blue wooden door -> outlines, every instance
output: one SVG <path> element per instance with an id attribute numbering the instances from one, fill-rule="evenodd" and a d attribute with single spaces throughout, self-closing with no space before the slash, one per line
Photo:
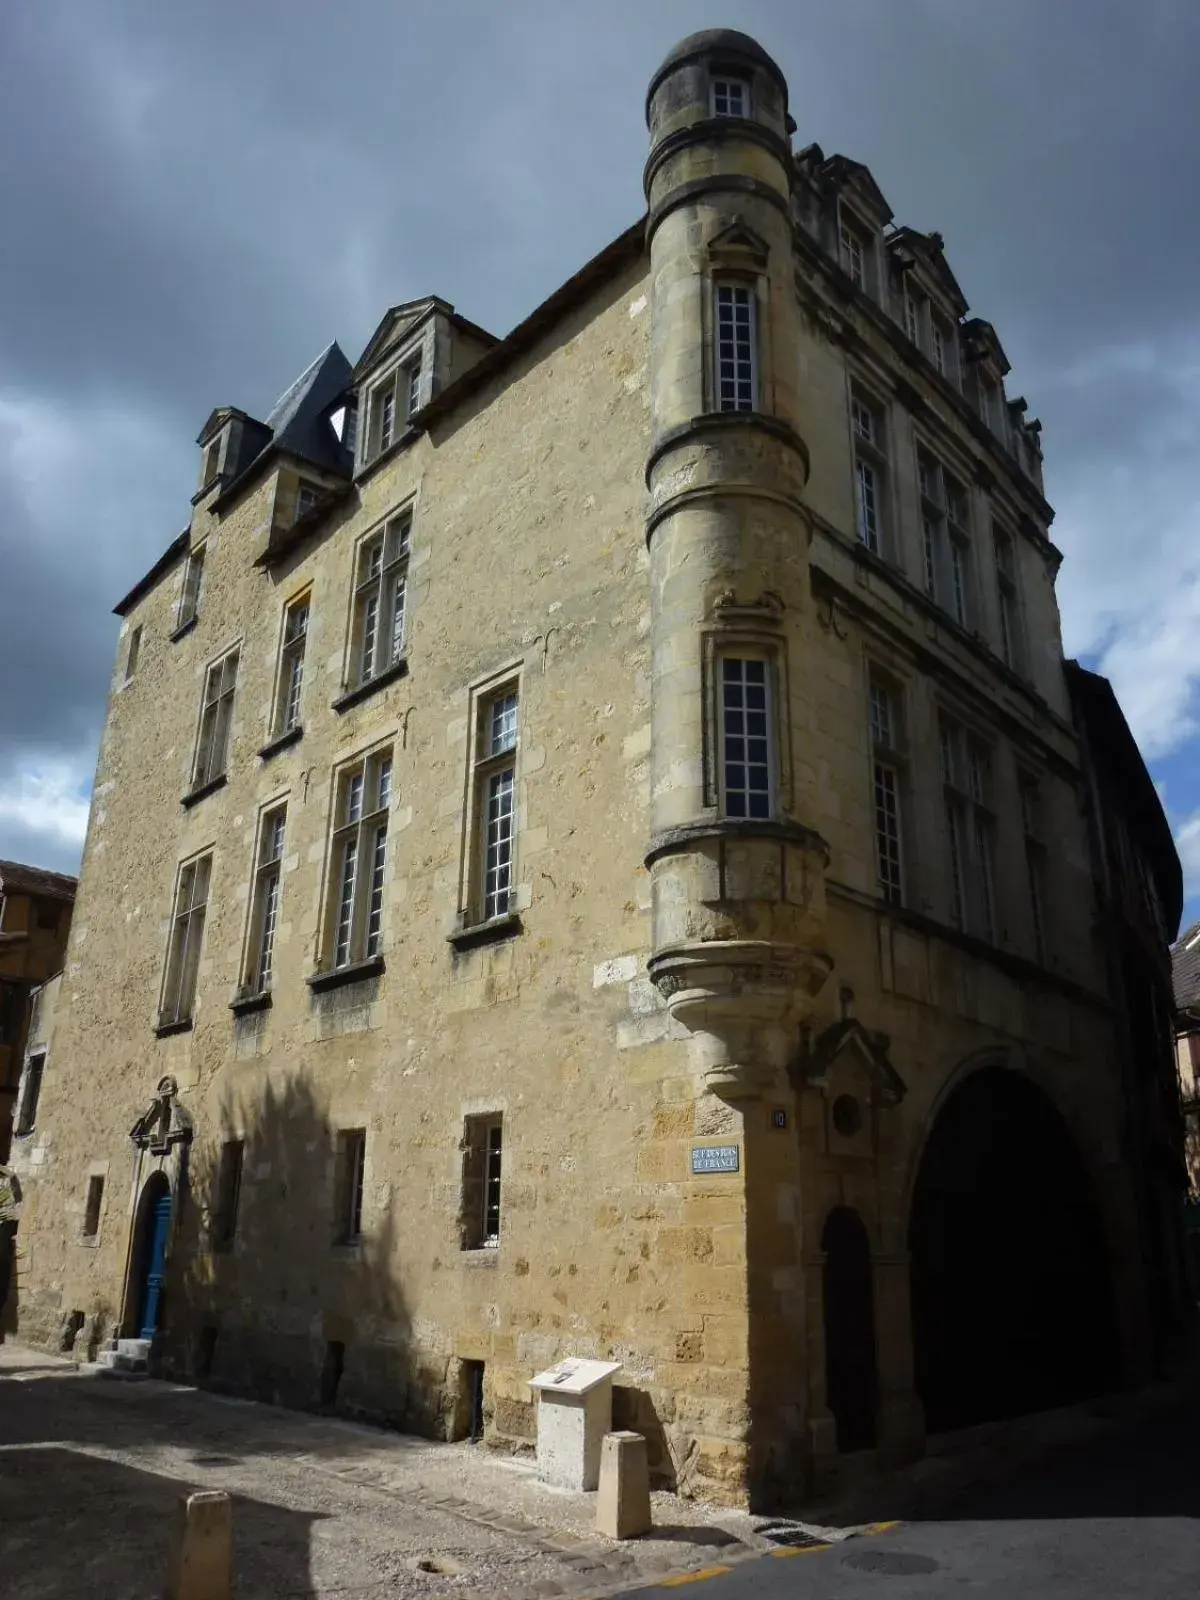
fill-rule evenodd
<path id="1" fill-rule="evenodd" d="M 154 1205 L 148 1222 L 149 1236 L 144 1259 L 146 1264 L 142 1296 L 142 1307 L 139 1323 L 139 1338 L 152 1339 L 157 1329 L 164 1272 L 166 1247 L 171 1218 L 172 1197 L 168 1193 L 161 1196 Z"/>

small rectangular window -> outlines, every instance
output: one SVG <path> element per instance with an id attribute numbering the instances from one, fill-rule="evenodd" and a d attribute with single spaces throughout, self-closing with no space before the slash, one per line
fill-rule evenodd
<path id="1" fill-rule="evenodd" d="M 392 751 L 390 745 L 343 769 L 337 781 L 331 857 L 327 944 L 330 968 L 336 969 L 378 955 L 382 947 L 382 916 L 385 880 L 388 819 L 392 788 Z"/>
<path id="2" fill-rule="evenodd" d="M 401 380 L 405 402 L 405 418 L 410 418 L 420 409 L 421 401 L 422 369 L 422 357 L 419 351 L 401 370 Z"/>
<path id="3" fill-rule="evenodd" d="M 473 795 L 476 836 L 473 849 L 477 887 L 471 899 L 474 920 L 488 921 L 508 914 L 513 905 L 516 823 L 516 797 L 515 776 L 519 718 L 519 694 L 512 684 L 489 695 L 478 707 L 473 783 Z"/>
<path id="4" fill-rule="evenodd" d="M 89 1176 L 82 1232 L 85 1238 L 94 1239 L 99 1233 L 104 1184 L 104 1176 L 96 1174 Z"/>
<path id="5" fill-rule="evenodd" d="M 881 896 L 891 904 L 903 903 L 903 875 L 899 755 L 899 718 L 896 700 L 891 687 L 872 674 L 869 681 L 869 715 L 872 746 L 873 786 L 878 884 Z"/>
<path id="6" fill-rule="evenodd" d="M 712 81 L 712 114 L 716 117 L 728 117 L 743 118 L 749 115 L 749 89 L 746 81 L 729 78 L 719 78 Z"/>
<path id="7" fill-rule="evenodd" d="M 412 525 L 411 513 L 405 512 L 391 519 L 381 530 L 365 539 L 359 547 L 351 644 L 351 686 L 360 687 L 385 672 L 402 659 L 406 641 L 407 615 L 407 581 Z"/>
<path id="8" fill-rule="evenodd" d="M 720 282 L 716 286 L 716 385 L 719 411 L 755 411 L 758 403 L 758 388 L 754 291 L 749 286 Z"/>
<path id="9" fill-rule="evenodd" d="M 261 820 L 251 906 L 250 941 L 243 981 L 244 988 L 250 993 L 263 994 L 272 988 L 274 948 L 281 898 L 281 879 L 287 808 L 285 802 L 265 812 Z"/>
<path id="10" fill-rule="evenodd" d="M 501 1206 L 502 1117 L 497 1114 L 468 1117 L 465 1121 L 462 1206 L 460 1222 L 460 1237 L 462 1249 L 495 1248 L 500 1239 Z"/>
<path id="11" fill-rule="evenodd" d="M 202 473 L 202 488 L 208 488 L 217 478 L 220 454 L 221 441 L 219 437 L 206 447 L 203 460 Z"/>
<path id="12" fill-rule="evenodd" d="M 240 654 L 235 649 L 210 667 L 207 672 L 201 710 L 191 788 L 200 789 L 226 772 L 228 756 L 233 704 Z"/>
<path id="13" fill-rule="evenodd" d="M 317 506 L 321 493 L 317 486 L 307 482 L 301 482 L 297 488 L 294 520 L 298 522 Z"/>
<path id="14" fill-rule="evenodd" d="M 160 1010 L 160 1026 L 169 1026 L 191 1019 L 193 1014 L 211 871 L 212 855 L 205 855 L 182 866 L 178 876 Z"/>
<path id="15" fill-rule="evenodd" d="M 216 1178 L 216 1189 L 213 1216 L 213 1242 L 219 1247 L 233 1243 L 237 1228 L 244 1159 L 244 1143 L 241 1139 L 226 1141 L 221 1147 Z"/>
<path id="16" fill-rule="evenodd" d="M 124 681 L 127 685 L 134 677 L 137 667 L 143 630 L 142 625 L 137 625 L 130 632 L 125 665 Z"/>
<path id="17" fill-rule="evenodd" d="M 300 726 L 303 676 L 310 610 L 310 598 L 306 595 L 288 604 L 284 613 L 275 712 L 272 725 L 273 735 L 278 737 Z"/>
<path id="18" fill-rule="evenodd" d="M 200 546 L 189 552 L 186 563 L 176 622 L 177 631 L 198 617 L 202 598 L 205 557 L 204 546 Z"/>
<path id="19" fill-rule="evenodd" d="M 366 1134 L 365 1129 L 341 1130 L 338 1136 L 335 1211 L 335 1242 L 342 1244 L 354 1243 L 362 1237 L 362 1228 Z"/>
<path id="20" fill-rule="evenodd" d="M 764 658 L 725 656 L 720 657 L 720 710 L 718 736 L 722 813 L 729 818 L 770 818 L 773 814 L 773 741 L 770 666 Z"/>

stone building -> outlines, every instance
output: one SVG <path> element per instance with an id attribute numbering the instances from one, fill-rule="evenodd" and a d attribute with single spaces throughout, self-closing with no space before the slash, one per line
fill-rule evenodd
<path id="1" fill-rule="evenodd" d="M 1187 1199 L 1185 1217 L 1196 1285 L 1200 1289 L 1200 922 L 1195 922 L 1184 931 L 1171 951 L 1172 965 L 1176 1067 L 1183 1118 Z"/>
<path id="2" fill-rule="evenodd" d="M 161 1368 L 240 1391 L 509 1444 L 532 1436 L 529 1376 L 565 1353 L 620 1360 L 616 1421 L 647 1433 L 656 1473 L 686 1492 L 763 1499 L 827 1479 L 842 1451 L 910 1458 L 933 1431 L 1072 1398 L 1152 1371 L 1157 1351 L 1141 1254 L 1136 1171 L 1123 1158 L 1125 1079 L 1097 917 L 1082 760 L 1064 673 L 1038 426 L 1004 387 L 1009 366 L 994 328 L 969 314 L 938 235 L 898 226 L 866 167 L 810 144 L 795 152 L 783 74 L 754 40 L 723 30 L 685 39 L 650 80 L 646 214 L 499 341 L 434 297 L 392 307 L 353 367 L 332 344 L 263 422 L 227 406 L 206 421 L 189 524 L 126 598 L 72 939 L 36 1131 L 25 1140 L 21 1329 L 42 1340 L 79 1325 L 147 1341 Z"/>
<path id="3" fill-rule="evenodd" d="M 7 1158 L 15 1115 L 21 1121 L 18 1093 L 29 1031 L 31 998 L 37 989 L 62 969 L 77 882 L 71 876 L 13 862 L 0 861 L 0 1164 Z"/>

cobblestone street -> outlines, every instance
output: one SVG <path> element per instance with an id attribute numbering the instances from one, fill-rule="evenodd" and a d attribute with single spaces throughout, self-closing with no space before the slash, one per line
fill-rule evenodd
<path id="1" fill-rule="evenodd" d="M 0 1351 L 0 1585 L 6 1600 L 45 1600 L 71 1593 L 93 1600 L 160 1600 L 176 1499 L 191 1489 L 224 1489 L 234 1497 L 234 1591 L 239 1600 L 282 1600 L 287 1597 L 486 1595 L 500 1600 L 596 1594 L 733 1559 L 763 1547 L 748 1517 L 655 1495 L 655 1537 L 617 1546 L 592 1532 L 596 1497 L 555 1492 L 537 1483 L 530 1465 L 464 1445 L 442 1445 L 151 1381 L 133 1383 L 81 1377 L 68 1362 L 7 1344 Z"/>

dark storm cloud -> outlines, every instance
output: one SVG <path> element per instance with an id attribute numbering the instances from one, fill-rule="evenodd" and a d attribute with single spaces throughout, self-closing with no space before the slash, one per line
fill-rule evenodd
<path id="1" fill-rule="evenodd" d="M 1069 557 L 1060 584 L 1070 648 L 1134 641 L 1188 636 L 1190 592 L 1171 581 L 1190 539 L 1190 480 L 1164 460 L 1164 444 L 1200 421 L 1200 336 L 1194 287 L 1200 123 L 1193 83 L 1200 56 L 1200 6 L 1120 0 L 838 0 L 749 0 L 719 9 L 682 0 L 588 6 L 560 0 L 342 0 L 213 0 L 194 8 L 146 0 L 42 0 L 0 9 L 0 683 L 0 855 L 18 848 L 62 862 L 80 814 L 71 796 L 90 772 L 116 632 L 108 609 L 185 523 L 196 464 L 192 439 L 212 405 L 233 402 L 259 414 L 333 336 L 353 357 L 388 303 L 433 291 L 502 333 L 640 212 L 644 84 L 666 48 L 694 28 L 730 22 L 759 36 L 788 74 L 799 134 L 868 163 L 903 222 L 944 232 L 949 259 L 976 313 L 994 321 L 1014 365 L 1013 383 L 1046 422 L 1049 494 L 1063 507 L 1057 534 Z M 1109 492 L 1114 465 L 1138 488 L 1145 531 L 1135 584 L 1119 583 L 1129 505 Z M 1183 715 L 1143 686 L 1157 748 L 1186 733 Z M 1161 677 L 1192 670 L 1170 644 L 1153 658 Z M 28 818 L 47 815 L 41 852 Z M 1175 589 L 1161 620 L 1154 595 Z"/>

